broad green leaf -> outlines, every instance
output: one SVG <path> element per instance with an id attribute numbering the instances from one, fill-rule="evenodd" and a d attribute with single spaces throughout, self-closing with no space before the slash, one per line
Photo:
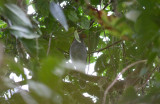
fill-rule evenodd
<path id="1" fill-rule="evenodd" d="M 126 104 L 134 102 L 136 103 L 136 99 L 137 97 L 135 89 L 132 87 L 130 87 L 126 89 L 122 97 L 120 104 Z"/>
<path id="2" fill-rule="evenodd" d="M 87 41 L 86 43 L 87 43 L 87 46 L 89 47 L 89 50 L 91 52 L 97 49 L 98 47 L 97 46 L 99 44 L 100 38 L 99 36 L 100 36 L 100 32 L 97 32 L 97 30 L 99 30 L 100 28 L 96 28 L 95 26 L 94 28 L 91 28 L 89 32 L 88 35 L 90 35 L 90 36 L 88 36 L 88 38 L 86 38 Z M 90 42 L 89 44 L 88 42 Z M 89 41 L 90 40 L 90 41 Z"/>
<path id="3" fill-rule="evenodd" d="M 29 39 L 38 38 L 39 36 L 39 35 L 33 32 L 27 28 L 26 27 L 18 26 L 11 26 L 10 29 L 11 29 L 11 33 L 14 35 L 16 36 L 14 37 L 20 38 L 24 38 Z"/>
<path id="4" fill-rule="evenodd" d="M 81 25 L 83 29 L 89 29 L 90 25 L 90 21 L 85 17 L 82 17 L 81 20 L 80 25 Z"/>
<path id="5" fill-rule="evenodd" d="M 36 11 L 37 10 L 36 12 L 40 13 L 38 14 L 45 17 L 47 17 L 49 14 L 49 1 L 51 0 L 35 0 L 32 2 L 37 2 L 32 4 L 36 5 L 35 6 Z M 30 1 L 31 1 L 32 0 L 30 0 Z"/>
<path id="6" fill-rule="evenodd" d="M 3 6 L 4 6 L 5 0 L 0 0 L 0 7 Z"/>
<path id="7" fill-rule="evenodd" d="M 91 0 L 91 4 L 94 5 L 98 5 L 100 2 L 97 0 Z"/>
<path id="8" fill-rule="evenodd" d="M 20 62 L 16 63 L 13 59 L 9 58 L 4 61 L 8 63 L 8 67 L 10 68 L 11 72 L 12 72 L 19 76 L 20 75 L 22 75 L 24 79 L 26 79 L 26 75 L 24 73 L 23 66 L 24 68 L 23 64 L 22 66 Z"/>
<path id="9" fill-rule="evenodd" d="M 137 19 L 140 14 L 140 12 L 135 10 L 132 10 L 130 11 L 125 14 L 126 18 L 134 22 L 136 22 Z"/>
<path id="10" fill-rule="evenodd" d="M 64 14 L 60 6 L 54 2 L 51 2 L 50 5 L 50 11 L 52 15 L 56 20 L 60 22 L 63 27 L 64 27 L 67 32 L 68 30 L 68 26 L 65 15 Z"/>
<path id="11" fill-rule="evenodd" d="M 18 22 L 18 18 L 20 22 L 21 21 L 22 21 L 21 24 L 24 24 L 22 25 L 26 26 L 32 27 L 32 25 L 30 21 L 27 17 L 25 13 L 20 9 L 22 8 L 20 8 L 14 4 L 5 4 L 5 7 L 12 13 L 8 14 L 12 16 L 11 17 L 7 15 L 8 17 L 9 18 L 14 21 L 15 25 L 17 21 Z M 12 18 L 14 15 L 16 19 L 17 17 L 17 19 L 15 22 Z M 20 23 L 18 23 L 18 24 L 19 24 Z"/>
<path id="12" fill-rule="evenodd" d="M 7 25 L 4 21 L 0 20 L 0 28 L 5 28 Z"/>
<path id="13" fill-rule="evenodd" d="M 78 19 L 77 15 L 75 11 L 70 11 L 68 15 L 68 17 L 71 21 L 76 22 L 77 22 L 79 18 Z"/>
<path id="14" fill-rule="evenodd" d="M 106 54 L 102 54 L 99 58 L 98 57 L 95 65 L 94 70 L 100 74 L 104 72 L 104 70 L 106 70 L 109 66 L 109 64 L 107 62 L 107 58 Z"/>
<path id="15" fill-rule="evenodd" d="M 155 77 L 156 81 L 159 81 L 160 83 L 160 73 L 159 72 L 155 72 Z"/>
<path id="16" fill-rule="evenodd" d="M 58 91 L 59 93 L 61 86 L 60 88 L 61 84 L 61 81 L 58 74 L 56 72 L 57 69 L 62 71 L 59 71 L 63 73 L 63 71 L 66 71 L 61 68 L 58 68 L 58 65 L 61 61 L 62 60 L 55 57 L 48 57 L 44 59 L 41 61 L 41 67 L 38 73 L 38 76 L 39 80 L 40 80 L 48 86 L 50 86 L 50 88 L 51 88 Z"/>
<path id="17" fill-rule="evenodd" d="M 147 73 L 148 69 L 144 68 L 142 68 L 139 74 L 140 77 L 141 75 L 141 77 L 145 74 Z"/>
<path id="18" fill-rule="evenodd" d="M 26 0 L 26 4 L 29 5 L 30 1 L 31 0 Z"/>
<path id="19" fill-rule="evenodd" d="M 37 95 L 42 96 L 40 97 L 51 98 L 52 96 L 52 90 L 45 85 L 46 84 L 36 82 L 34 81 L 29 81 L 28 83 L 30 88 L 34 91 L 35 91 Z"/>

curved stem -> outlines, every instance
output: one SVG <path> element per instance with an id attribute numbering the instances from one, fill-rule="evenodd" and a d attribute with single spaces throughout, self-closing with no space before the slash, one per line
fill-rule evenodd
<path id="1" fill-rule="evenodd" d="M 118 74 L 116 78 L 114 80 L 106 89 L 104 93 L 103 101 L 102 104 L 106 104 L 106 97 L 110 89 L 114 86 L 117 81 L 117 80 L 119 77 L 121 75 L 130 68 L 135 65 L 140 63 L 144 63 L 148 61 L 146 60 L 142 60 L 135 62 L 129 65 L 123 69 L 122 70 L 120 73 L 121 74 Z"/>

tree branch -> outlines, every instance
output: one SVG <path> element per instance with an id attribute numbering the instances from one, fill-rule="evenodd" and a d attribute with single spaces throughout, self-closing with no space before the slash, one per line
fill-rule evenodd
<path id="1" fill-rule="evenodd" d="M 158 67 L 157 65 L 152 71 L 151 74 L 150 72 L 145 82 L 140 88 L 144 88 L 146 85 L 148 81 L 153 73 Z"/>
<path id="2" fill-rule="evenodd" d="M 96 51 L 92 51 L 90 54 L 97 52 L 100 52 L 113 46 L 123 41 L 124 40 L 120 40 L 118 41 L 117 41 L 110 45 L 107 45 L 107 46 Z"/>
<path id="3" fill-rule="evenodd" d="M 105 10 L 105 9 L 112 1 L 113 0 L 109 0 L 107 4 L 104 6 L 103 10 Z"/>
<path id="4" fill-rule="evenodd" d="M 48 46 L 47 53 L 47 57 L 48 55 L 50 50 L 51 44 L 52 34 L 50 34 Z"/>
<path id="5" fill-rule="evenodd" d="M 57 49 L 65 54 L 69 55 L 69 52 L 67 52 L 64 50 L 57 47 Z"/>
<path id="6" fill-rule="evenodd" d="M 99 76 L 88 75 L 81 72 L 75 70 L 71 70 L 69 73 L 71 76 L 72 74 L 72 76 L 85 81 L 90 81 L 91 82 L 98 83 L 98 81 L 102 79 L 107 80 L 107 77 Z M 68 75 L 68 74 L 67 73 L 67 75 Z"/>
<path id="7" fill-rule="evenodd" d="M 136 62 L 135 62 L 129 65 L 123 69 L 122 70 L 120 73 L 121 74 L 118 74 L 116 78 L 114 80 L 106 89 L 104 93 L 103 101 L 102 104 L 106 104 L 106 97 L 108 93 L 109 90 L 114 86 L 117 81 L 117 80 L 119 77 L 121 75 L 130 68 L 137 64 L 142 63 L 144 63 L 148 61 L 146 60 L 141 60 Z"/>

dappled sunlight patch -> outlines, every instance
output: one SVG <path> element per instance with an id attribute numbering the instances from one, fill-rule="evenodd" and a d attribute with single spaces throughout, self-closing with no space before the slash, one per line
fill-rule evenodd
<path id="1" fill-rule="evenodd" d="M 98 98 L 95 96 L 93 96 L 87 93 L 83 93 L 83 96 L 92 98 L 92 100 L 95 104 L 96 103 Z"/>
<path id="2" fill-rule="evenodd" d="M 28 8 L 27 14 L 31 14 L 35 13 L 35 11 L 32 5 L 29 5 Z"/>
<path id="3" fill-rule="evenodd" d="M 15 82 L 19 82 L 23 80 L 22 77 L 22 75 L 18 76 L 14 73 L 11 73 L 9 77 L 11 79 Z"/>
<path id="4" fill-rule="evenodd" d="M 124 80 L 123 76 L 120 72 L 118 75 L 118 79 L 116 80 Z"/>

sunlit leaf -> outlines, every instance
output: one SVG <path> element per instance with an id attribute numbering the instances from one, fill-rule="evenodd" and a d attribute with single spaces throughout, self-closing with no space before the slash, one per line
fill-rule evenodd
<path id="1" fill-rule="evenodd" d="M 29 39 L 38 38 L 39 36 L 39 35 L 33 32 L 27 28 L 26 27 L 18 26 L 11 26 L 10 29 L 11 29 L 11 33 L 14 35 L 16 36 L 14 37 L 20 38 L 24 38 Z"/>
<path id="2" fill-rule="evenodd" d="M 43 82 L 48 85 L 52 88 L 57 90 L 57 92 L 60 88 L 61 83 L 60 82 L 59 75 L 57 75 L 56 68 L 58 67 L 58 63 L 62 61 L 60 61 L 61 59 L 49 57 L 44 59 L 43 59 L 41 63 L 41 68 L 38 74 L 39 79 Z M 62 71 L 59 71 L 63 73 L 64 70 L 60 68 L 58 69 Z"/>
<path id="3" fill-rule="evenodd" d="M 75 39 L 80 43 L 81 43 L 77 30 L 74 32 Z"/>
<path id="4" fill-rule="evenodd" d="M 38 96 L 39 94 L 39 96 L 47 98 L 51 98 L 52 94 L 52 92 L 50 88 L 49 88 L 45 85 L 44 84 L 32 81 L 29 81 L 28 83 L 31 89 L 35 91 Z"/>
<path id="5" fill-rule="evenodd" d="M 0 20 L 0 28 L 5 28 L 7 25 L 4 21 Z"/>
<path id="6" fill-rule="evenodd" d="M 63 27 L 64 27 L 67 32 L 68 30 L 68 25 L 64 14 L 60 6 L 54 2 L 51 2 L 50 5 L 50 11 L 52 15 L 56 20 L 60 22 Z"/>
<path id="7" fill-rule="evenodd" d="M 137 19 L 140 14 L 140 12 L 135 10 L 131 10 L 133 11 L 130 11 L 125 14 L 126 18 L 134 22 L 136 22 Z"/>
<path id="8" fill-rule="evenodd" d="M 90 23 L 90 21 L 85 17 L 84 16 L 81 20 L 80 25 L 81 25 L 83 29 L 89 29 Z"/>
<path id="9" fill-rule="evenodd" d="M 9 8 L 9 10 L 13 15 L 10 17 L 9 15 L 8 18 L 10 18 L 12 20 L 12 16 L 15 16 L 24 23 L 21 24 L 24 24 L 26 26 L 32 27 L 32 25 L 30 21 L 27 17 L 25 13 L 17 6 L 14 4 L 7 4 L 5 5 L 8 10 Z M 17 20 L 16 22 L 18 22 Z"/>

